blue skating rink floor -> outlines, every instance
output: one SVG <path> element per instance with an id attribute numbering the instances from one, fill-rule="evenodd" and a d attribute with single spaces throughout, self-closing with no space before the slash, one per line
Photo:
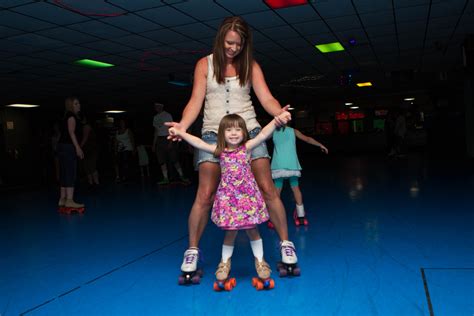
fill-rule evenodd
<path id="1" fill-rule="evenodd" d="M 402 159 L 388 160 L 382 155 L 307 157 L 302 158 L 304 170 L 300 181 L 310 225 L 306 228 L 297 228 L 291 219 L 294 203 L 289 188 L 285 187 L 281 197 L 287 209 L 290 236 L 297 248 L 302 274 L 299 278 L 279 278 L 275 270 L 279 258 L 276 233 L 261 225 L 266 260 L 272 265 L 276 288 L 270 291 L 255 291 L 250 282 L 255 274 L 250 246 L 244 233 L 239 234 L 233 258 L 233 275 L 237 280 L 237 287 L 230 292 L 213 292 L 214 271 L 219 261 L 223 234 L 210 221 L 201 242 L 204 276 L 200 285 L 178 287 L 177 282 L 183 253 L 187 246 L 187 219 L 197 186 L 159 189 L 151 183 L 105 184 L 92 192 L 82 187 L 78 189 L 77 200 L 86 203 L 85 215 L 60 215 L 56 212 L 57 190 L 52 187 L 1 193 L 0 231 L 1 247 L 0 274 L 0 315 L 259 315 L 474 315 L 474 178 L 472 161 L 433 161 L 420 154 L 412 154 Z"/>

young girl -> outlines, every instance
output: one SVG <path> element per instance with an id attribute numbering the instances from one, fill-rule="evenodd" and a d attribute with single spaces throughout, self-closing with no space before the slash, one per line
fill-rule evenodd
<path id="1" fill-rule="evenodd" d="M 302 194 L 299 187 L 299 183 L 298 179 L 301 175 L 301 166 L 299 162 L 296 147 L 296 138 L 304 141 L 309 144 L 320 147 L 321 151 L 327 154 L 328 150 L 324 145 L 314 139 L 303 134 L 299 130 L 288 127 L 279 128 L 273 135 L 274 148 L 271 165 L 272 173 L 272 178 L 274 179 L 275 185 L 279 193 L 281 193 L 285 178 L 289 181 L 296 203 L 296 207 L 294 211 L 293 216 L 296 225 L 308 225 L 308 220 L 306 219 Z M 269 220 L 268 225 L 269 228 L 273 228 L 272 224 Z"/>
<path id="2" fill-rule="evenodd" d="M 220 159 L 221 173 L 221 178 L 214 202 L 211 217 L 212 221 L 219 227 L 226 230 L 222 251 L 222 258 L 216 272 L 217 281 L 214 286 L 215 290 L 224 289 L 229 290 L 236 284 L 227 278 L 231 269 L 231 258 L 238 230 L 245 230 L 251 241 L 251 246 L 255 259 L 255 267 L 260 280 L 253 280 L 253 285 L 260 289 L 264 287 L 271 288 L 275 285 L 270 278 L 271 269 L 263 258 L 263 243 L 258 231 L 257 226 L 270 218 L 264 201 L 250 167 L 250 151 L 271 136 L 276 127 L 276 119 L 286 122 L 290 120 L 291 116 L 289 112 L 285 111 L 274 119 L 254 138 L 249 140 L 248 133 L 244 119 L 236 114 L 230 114 L 223 117 L 219 124 L 217 136 L 217 144 L 209 144 L 177 127 L 170 128 L 169 133 L 174 136 L 179 136 L 193 146 L 199 149 L 213 154 Z"/>

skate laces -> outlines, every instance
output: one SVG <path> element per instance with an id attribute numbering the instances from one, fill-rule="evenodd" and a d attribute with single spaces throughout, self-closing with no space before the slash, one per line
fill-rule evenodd
<path id="1" fill-rule="evenodd" d="M 283 250 L 286 256 L 291 257 L 295 256 L 295 248 L 292 242 L 286 241 L 284 242 L 282 242 L 281 247 Z"/>
<path id="2" fill-rule="evenodd" d="M 199 251 L 198 250 L 190 249 L 185 252 L 185 264 L 191 264 L 195 262 L 197 260 L 199 255 Z"/>
<path id="3" fill-rule="evenodd" d="M 265 271 L 269 271 L 271 274 L 271 270 L 269 265 L 266 261 L 262 260 L 260 263 L 257 259 L 256 262 L 256 267 L 257 273 L 260 273 Z"/>
<path id="4" fill-rule="evenodd" d="M 227 259 L 229 260 L 225 263 L 221 261 L 218 266 L 218 268 L 216 272 L 216 276 L 219 273 L 228 273 L 230 270 L 230 259 Z"/>

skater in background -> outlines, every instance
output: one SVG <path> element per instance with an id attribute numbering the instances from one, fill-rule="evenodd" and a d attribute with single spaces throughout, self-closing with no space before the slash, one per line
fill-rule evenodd
<path id="1" fill-rule="evenodd" d="M 280 195 L 285 181 L 288 180 L 296 202 L 296 207 L 293 214 L 294 220 L 296 225 L 308 225 L 304 207 L 302 194 L 299 185 L 298 177 L 301 177 L 301 166 L 299 162 L 296 147 L 296 138 L 297 138 L 307 143 L 318 147 L 326 154 L 328 153 L 328 149 L 319 142 L 314 139 L 303 134 L 298 130 L 288 126 L 286 127 L 278 128 L 273 134 L 274 151 L 273 152 L 271 165 L 272 173 L 272 178 Z M 273 228 L 272 222 L 268 222 L 269 228 Z"/>
<path id="2" fill-rule="evenodd" d="M 82 159 L 85 157 L 78 141 L 82 129 L 78 115 L 80 108 L 80 104 L 78 99 L 74 97 L 70 97 L 65 100 L 65 114 L 61 126 L 60 136 L 57 147 L 57 151 L 60 167 L 60 198 L 58 204 L 59 211 L 69 213 L 72 211 L 84 212 L 84 204 L 76 203 L 74 200 L 74 189 L 77 171 L 77 158 Z"/>
<path id="3" fill-rule="evenodd" d="M 89 186 L 91 187 L 99 185 L 99 175 L 97 169 L 98 150 L 97 137 L 96 133 L 92 125 L 93 125 L 85 116 L 82 120 L 83 129 L 82 132 L 82 139 L 80 145 L 84 153 L 83 166 L 85 172 L 87 176 Z"/>
<path id="4" fill-rule="evenodd" d="M 127 181 L 131 174 L 131 163 L 135 149 L 134 134 L 128 126 L 126 120 L 122 118 L 119 121 L 118 129 L 115 136 L 115 149 L 117 160 L 117 170 L 116 182 Z"/>
<path id="5" fill-rule="evenodd" d="M 214 155 L 219 158 L 221 170 L 221 178 L 213 205 L 211 217 L 212 221 L 219 227 L 226 230 L 222 252 L 222 258 L 216 271 L 217 285 L 227 281 L 231 266 L 231 259 L 238 230 L 244 229 L 251 240 L 251 246 L 255 259 L 255 268 L 260 279 L 264 281 L 269 279 L 271 271 L 269 266 L 263 258 L 263 244 L 257 226 L 270 218 L 263 198 L 251 170 L 250 161 L 250 151 L 269 138 L 276 127 L 276 120 L 272 120 L 255 138 L 249 140 L 249 134 L 244 119 L 236 114 L 230 114 L 223 117 L 218 127 L 217 144 L 209 144 L 199 138 L 187 133 L 183 128 L 178 126 L 170 128 L 169 132 L 173 136 L 179 136 L 193 146 Z M 285 111 L 278 116 L 278 120 L 286 123 L 292 116 Z M 229 289 L 233 286 L 225 285 L 225 289 Z"/>
<path id="6" fill-rule="evenodd" d="M 137 146 L 138 163 L 139 165 L 141 178 L 143 179 L 145 176 L 149 178 L 150 177 L 149 166 L 149 157 L 145 145 L 141 143 L 140 142 Z"/>
<path id="7" fill-rule="evenodd" d="M 278 120 L 278 115 L 285 111 L 271 93 L 266 83 L 263 72 L 259 65 L 253 58 L 253 48 L 252 33 L 248 25 L 241 17 L 233 16 L 224 19 L 219 28 L 215 37 L 212 54 L 201 58 L 195 66 L 192 94 L 184 110 L 180 122 L 165 123 L 170 127 L 174 126 L 184 130 L 188 129 L 196 119 L 203 107 L 203 118 L 202 139 L 210 144 L 216 142 L 219 123 L 226 114 L 239 114 L 244 120 L 249 131 L 250 139 L 256 137 L 261 129 L 256 117 L 255 109 L 250 94 L 251 87 L 259 102 L 267 113 L 276 118 L 279 126 L 284 124 Z M 219 160 L 211 154 L 200 150 L 198 159 L 199 171 L 199 181 L 197 193 L 188 220 L 189 243 L 184 255 L 181 271 L 188 272 L 197 271 L 198 248 L 199 243 L 209 218 L 209 211 L 212 205 L 218 184 L 220 175 Z M 285 210 L 271 177 L 269 157 L 265 141 L 251 152 L 251 164 L 253 174 L 261 191 L 280 240 L 280 248 L 281 260 L 286 264 L 296 264 L 298 260 L 294 244 L 289 239 Z M 170 136 L 173 140 L 178 141 L 179 137 Z"/>
<path id="8" fill-rule="evenodd" d="M 156 102 L 154 103 L 156 114 L 153 119 L 153 125 L 155 129 L 152 148 L 152 151 L 156 153 L 157 159 L 163 176 L 162 180 L 157 183 L 160 185 L 166 185 L 170 183 L 169 171 L 167 165 L 168 161 L 173 166 L 174 166 L 180 178 L 183 183 L 189 183 L 189 180 L 184 175 L 182 167 L 179 161 L 177 144 L 167 139 L 168 133 L 168 128 L 164 123 L 173 121 L 171 114 L 164 110 L 164 104 Z"/>

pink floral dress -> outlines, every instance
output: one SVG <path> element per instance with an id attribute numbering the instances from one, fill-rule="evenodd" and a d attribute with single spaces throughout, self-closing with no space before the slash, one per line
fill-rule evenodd
<path id="1" fill-rule="evenodd" d="M 220 158 L 221 174 L 221 178 L 214 202 L 211 217 L 212 221 L 219 227 L 225 230 L 236 230 L 253 228 L 269 219 L 269 215 L 264 200 L 258 187 L 250 166 L 250 162 L 245 145 L 243 145 L 233 150 L 226 150 L 222 152 Z"/>

